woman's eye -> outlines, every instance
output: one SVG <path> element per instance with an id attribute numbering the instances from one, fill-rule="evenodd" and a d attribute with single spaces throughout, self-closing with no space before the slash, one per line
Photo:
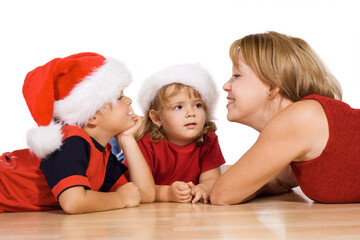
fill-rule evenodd
<path id="1" fill-rule="evenodd" d="M 120 96 L 117 100 L 121 100 L 123 97 L 124 96 Z"/>
<path id="2" fill-rule="evenodd" d="M 242 75 L 238 74 L 233 74 L 234 79 L 235 78 L 238 78 Z"/>
<path id="3" fill-rule="evenodd" d="M 178 110 L 182 109 L 182 106 L 180 105 L 176 105 L 174 108 L 174 110 Z"/>

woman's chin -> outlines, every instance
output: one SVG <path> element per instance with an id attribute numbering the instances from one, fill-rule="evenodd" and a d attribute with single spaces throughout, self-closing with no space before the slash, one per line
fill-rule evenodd
<path id="1" fill-rule="evenodd" d="M 227 120 L 231 122 L 237 122 L 236 119 L 234 119 L 228 112 L 227 116 Z"/>

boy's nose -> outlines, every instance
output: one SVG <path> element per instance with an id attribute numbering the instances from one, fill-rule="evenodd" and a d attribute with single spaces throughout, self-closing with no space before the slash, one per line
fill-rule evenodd
<path id="1" fill-rule="evenodd" d="M 125 97 L 124 95 L 125 99 L 129 105 L 132 104 L 132 99 L 126 96 Z"/>

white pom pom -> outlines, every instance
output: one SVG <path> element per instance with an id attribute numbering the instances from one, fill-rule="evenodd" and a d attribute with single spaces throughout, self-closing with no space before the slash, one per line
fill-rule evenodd
<path id="1" fill-rule="evenodd" d="M 61 129 L 62 125 L 52 123 L 48 126 L 43 126 L 35 128 L 28 130 L 27 135 L 27 143 L 31 151 L 38 157 L 42 159 L 49 155 L 61 147 L 63 134 Z"/>

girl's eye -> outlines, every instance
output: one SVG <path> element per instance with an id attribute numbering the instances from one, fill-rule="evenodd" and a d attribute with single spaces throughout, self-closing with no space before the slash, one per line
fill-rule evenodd
<path id="1" fill-rule="evenodd" d="M 197 108 L 202 108 L 203 107 L 203 103 L 198 103 L 194 106 Z"/>
<path id="2" fill-rule="evenodd" d="M 181 105 L 177 105 L 172 109 L 177 110 L 183 109 L 182 108 L 182 106 Z"/>

